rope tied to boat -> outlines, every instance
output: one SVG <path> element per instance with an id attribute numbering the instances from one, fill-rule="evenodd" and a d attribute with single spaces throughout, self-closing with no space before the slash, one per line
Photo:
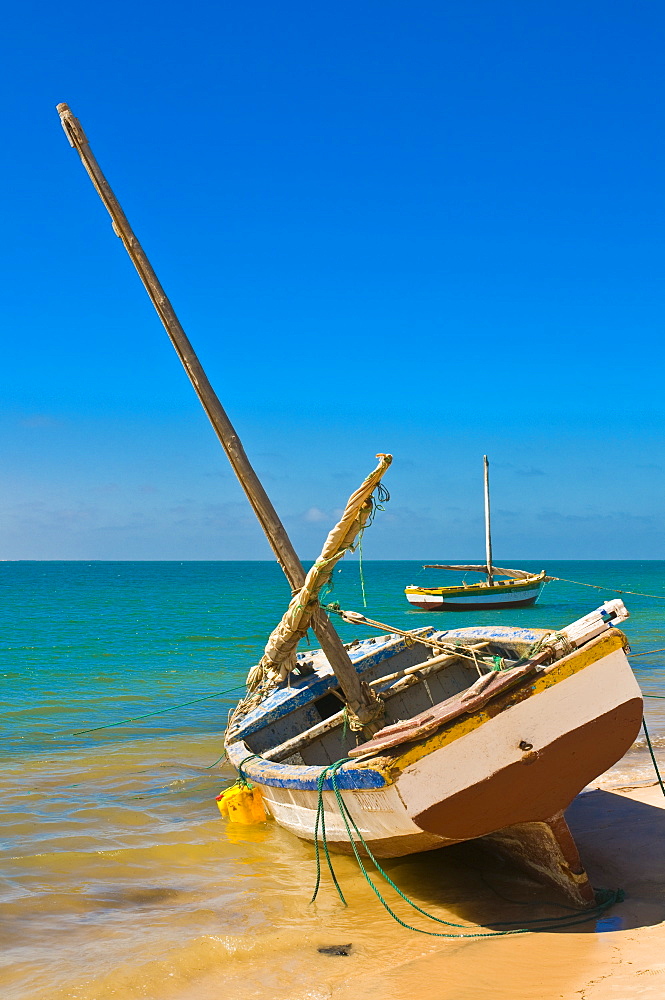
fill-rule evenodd
<path id="1" fill-rule="evenodd" d="M 376 498 L 373 493 L 369 499 L 372 505 L 372 508 L 365 523 L 359 532 L 356 546 L 358 553 L 358 557 L 359 575 L 363 605 L 366 609 L 367 603 L 363 561 L 363 538 L 365 529 L 373 523 L 377 512 L 385 510 L 384 504 L 390 500 L 390 493 L 381 481 L 379 482 L 376 492 Z M 332 586 L 328 592 L 332 591 Z"/>
<path id="2" fill-rule="evenodd" d="M 383 717 L 385 713 L 385 703 L 366 681 L 361 681 L 361 687 L 366 699 L 364 704 L 345 705 L 345 722 L 350 730 L 354 732 L 362 732 L 373 722 Z"/>
<path id="3" fill-rule="evenodd" d="M 537 652 L 545 642 L 555 636 L 563 644 L 569 644 L 564 648 L 569 652 L 576 648 L 569 642 L 568 637 L 557 633 L 548 633 L 539 638 L 526 654 L 510 666 L 503 663 L 502 668 L 497 667 L 496 658 L 492 655 L 478 654 L 473 647 L 464 645 L 459 639 L 445 641 L 441 638 L 431 638 L 420 629 L 411 631 L 401 629 L 379 621 L 371 619 L 358 612 L 342 609 L 338 601 L 321 606 L 325 612 L 338 615 L 349 624 L 362 625 L 404 638 L 405 645 L 410 647 L 418 643 L 431 647 L 435 656 L 444 653 L 449 653 L 467 660 L 479 671 L 479 663 L 488 670 L 511 669 L 522 664 Z M 553 649 L 553 656 L 557 656 L 559 650 Z"/>
<path id="4" fill-rule="evenodd" d="M 250 785 L 250 782 L 243 769 L 243 765 L 253 759 L 260 759 L 262 755 L 253 753 L 242 759 L 237 766 L 238 776 L 238 782 L 244 785 Z"/>
<path id="5" fill-rule="evenodd" d="M 245 686 L 242 684 L 238 684 L 233 687 L 219 692 L 162 709 L 154 711 L 137 716 L 124 719 L 120 721 L 79 731 L 75 731 L 68 735 L 76 736 L 107 729 L 126 725 L 133 722 L 142 720 L 173 711 L 209 700 L 223 697 L 228 694 L 241 690 Z"/>
<path id="6" fill-rule="evenodd" d="M 547 579 L 551 581 L 565 582 L 570 584 L 582 586 L 618 594 L 629 594 L 633 596 L 638 596 L 655 599 L 665 600 L 665 595 L 656 595 L 640 592 L 636 592 L 629 590 L 622 590 L 605 586 L 596 585 L 585 582 L 571 580 L 554 576 Z"/>
<path id="7" fill-rule="evenodd" d="M 316 900 L 321 884 L 321 865 L 319 839 L 320 829 L 324 856 L 338 895 L 344 906 L 348 905 L 334 870 L 328 844 L 326 829 L 324 795 L 325 781 L 329 778 L 352 850 L 360 870 L 368 884 L 388 914 L 405 929 L 432 936 L 450 939 L 461 938 L 482 938 L 548 931 L 579 924 L 595 919 L 616 903 L 624 900 L 624 890 L 601 890 L 596 893 L 597 905 L 574 916 L 548 917 L 522 921 L 488 921 L 488 926 L 505 929 L 500 930 L 478 931 L 476 925 L 456 923 L 433 915 L 419 906 L 400 889 L 379 864 L 365 840 L 343 798 L 337 780 L 338 772 L 343 765 L 350 762 L 350 758 L 343 758 L 322 769 L 317 781 L 318 800 L 314 834 L 316 862 L 316 881 L 310 904 Z M 427 930 L 408 924 L 396 914 L 368 873 L 358 849 L 357 842 L 361 845 L 377 872 L 399 896 L 405 902 L 424 917 L 446 927 L 459 929 L 471 933 L 456 933 Z M 539 925 L 530 927 L 514 926 L 521 923 Z"/>

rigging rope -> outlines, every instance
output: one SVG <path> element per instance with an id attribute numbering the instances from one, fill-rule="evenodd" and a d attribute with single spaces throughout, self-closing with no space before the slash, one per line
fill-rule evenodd
<path id="1" fill-rule="evenodd" d="M 445 641 L 441 639 L 434 639 L 419 632 L 423 630 L 411 631 L 404 630 L 369 618 L 357 612 L 347 611 L 341 608 L 337 601 L 326 605 L 321 605 L 322 609 L 328 613 L 336 614 L 349 624 L 362 625 L 388 633 L 405 637 L 407 647 L 417 642 L 431 647 L 436 651 L 449 653 L 466 659 L 476 664 L 479 660 L 492 670 L 495 666 L 492 659 L 486 660 L 482 654 L 477 658 L 473 650 L 469 650 L 458 639 Z"/>
<path id="2" fill-rule="evenodd" d="M 656 759 L 647 727 L 645 718 L 643 716 L 642 724 L 651 758 L 661 791 L 665 797 L 665 788 Z"/>
<path id="3" fill-rule="evenodd" d="M 133 722 L 159 715 L 205 701 L 224 696 L 228 694 L 245 688 L 244 682 L 229 689 L 202 698 L 196 699 L 160 710 L 122 720 L 118 722 L 71 733 L 74 736 L 120 726 Z"/>
<path id="4" fill-rule="evenodd" d="M 609 587 L 594 585 L 589 583 L 581 582 L 553 576 L 549 578 L 552 581 L 566 582 L 571 584 L 583 586 L 603 591 L 607 591 L 619 594 L 630 594 L 634 596 L 640 596 L 649 598 L 665 600 L 665 595 L 656 595 L 626 590 L 621 590 Z"/>
<path id="5" fill-rule="evenodd" d="M 376 491 L 377 495 L 375 498 L 373 494 L 369 498 L 372 504 L 372 508 L 365 524 L 361 529 L 358 535 L 357 547 L 359 558 L 359 574 L 363 603 L 363 607 L 367 607 L 366 591 L 364 574 L 363 569 L 363 538 L 366 527 L 371 526 L 373 523 L 377 512 L 385 510 L 384 504 L 390 501 L 390 493 L 381 481 L 379 482 Z"/>

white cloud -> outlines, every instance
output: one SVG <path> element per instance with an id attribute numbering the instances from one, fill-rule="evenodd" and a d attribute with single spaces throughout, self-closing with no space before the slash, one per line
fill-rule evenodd
<path id="1" fill-rule="evenodd" d="M 317 507 L 313 506 L 306 511 L 303 516 L 303 520 L 307 522 L 314 523 L 327 520 L 327 515 Z"/>

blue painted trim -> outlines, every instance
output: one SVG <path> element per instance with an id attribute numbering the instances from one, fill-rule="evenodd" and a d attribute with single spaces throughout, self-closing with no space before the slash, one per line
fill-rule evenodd
<path id="1" fill-rule="evenodd" d="M 285 680 L 244 718 L 239 728 L 232 733 L 233 739 L 245 739 L 257 731 L 275 723 L 285 716 L 325 695 L 333 688 L 338 686 L 338 681 L 328 663 L 318 649 L 308 654 L 298 654 L 298 660 L 305 660 L 318 657 L 321 663 L 311 675 L 297 679 L 292 676 L 290 687 Z M 349 650 L 350 657 L 360 675 L 375 666 L 383 660 L 396 654 L 405 648 L 405 639 L 394 635 L 385 635 L 370 639 L 362 640 L 358 645 Z"/>
<path id="2" fill-rule="evenodd" d="M 552 629 L 532 629 L 508 626 L 480 626 L 476 627 L 467 627 L 432 633 L 432 637 L 443 642 L 455 639 L 464 639 L 468 640 L 474 637 L 508 641 L 535 642 L 543 636 L 551 633 Z"/>
<path id="3" fill-rule="evenodd" d="M 287 788 L 298 790 L 317 790 L 319 777 L 327 766 L 292 765 L 272 762 L 259 757 L 254 757 L 242 766 L 243 773 L 257 785 Z M 370 790 L 384 787 L 388 784 L 383 776 L 376 771 L 364 768 L 362 764 L 349 763 L 336 772 L 336 783 L 340 789 Z M 238 769 L 243 760 L 252 753 L 243 741 L 238 741 L 227 747 L 227 756 L 232 766 Z M 323 784 L 324 790 L 333 790 L 332 778 L 328 777 Z"/>

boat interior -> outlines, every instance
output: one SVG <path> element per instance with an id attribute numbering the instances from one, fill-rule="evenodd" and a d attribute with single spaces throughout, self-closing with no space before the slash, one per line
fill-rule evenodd
<path id="1" fill-rule="evenodd" d="M 384 727 L 409 719 L 465 691 L 485 674 L 512 667 L 526 656 L 533 645 L 546 631 L 496 627 L 489 629 L 460 629 L 453 632 L 438 633 L 429 628 L 419 629 L 415 640 L 396 635 L 385 635 L 357 641 L 348 645 L 349 654 L 360 675 L 385 702 Z M 249 751 L 271 761 L 297 765 L 326 765 L 341 759 L 366 738 L 350 729 L 338 683 L 321 650 L 298 654 L 296 669 L 259 706 L 248 714 L 229 734 L 231 741 L 243 740 Z"/>

